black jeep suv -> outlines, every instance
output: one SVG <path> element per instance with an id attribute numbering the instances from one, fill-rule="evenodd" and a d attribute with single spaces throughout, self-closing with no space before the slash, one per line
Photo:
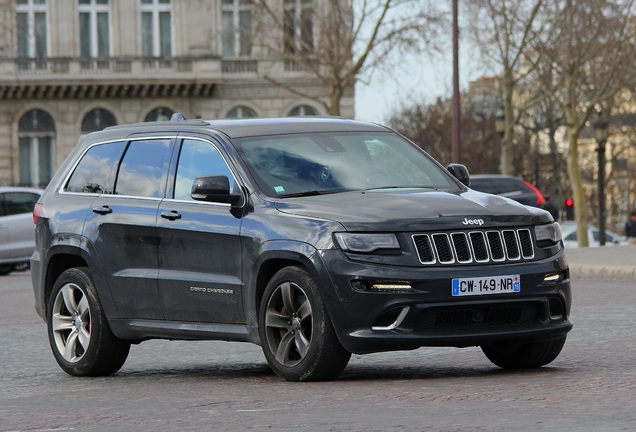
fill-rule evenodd
<path id="1" fill-rule="evenodd" d="M 34 210 L 37 246 L 31 264 L 37 313 L 47 322 L 51 350 L 62 369 L 73 376 L 114 374 L 124 364 L 131 344 L 154 338 L 245 341 L 261 345 L 267 361 L 277 374 L 293 382 L 337 377 L 354 353 L 412 349 L 424 346 L 480 346 L 492 363 L 505 368 L 533 368 L 548 364 L 559 355 L 572 324 L 569 320 L 571 300 L 570 280 L 559 228 L 546 211 L 521 205 L 509 199 L 470 190 L 468 171 L 459 164 L 445 169 L 416 146 L 385 126 L 334 118 L 289 118 L 209 121 L 180 120 L 119 126 L 83 136 L 57 173 Z"/>

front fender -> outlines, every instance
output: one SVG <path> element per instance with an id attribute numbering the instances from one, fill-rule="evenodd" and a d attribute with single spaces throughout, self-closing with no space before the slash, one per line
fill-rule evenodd
<path id="1" fill-rule="evenodd" d="M 261 297 L 267 283 L 278 270 L 291 265 L 300 265 L 307 269 L 321 291 L 327 305 L 340 299 L 340 295 L 336 290 L 322 258 L 320 251 L 308 243 L 286 240 L 273 240 L 262 243 L 257 254 L 257 258 L 252 265 L 246 272 L 244 290 L 244 303 L 246 321 L 248 326 L 257 328 L 258 324 L 257 320 Z"/>

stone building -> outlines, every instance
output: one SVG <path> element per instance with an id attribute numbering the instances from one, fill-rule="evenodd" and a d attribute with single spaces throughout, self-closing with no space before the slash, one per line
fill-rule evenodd
<path id="1" fill-rule="evenodd" d="M 267 75 L 316 97 L 329 97 L 313 76 L 289 59 L 257 46 L 252 38 L 255 19 L 250 2 L 245 0 L 0 0 L 0 185 L 45 186 L 82 134 L 117 124 L 168 119 L 173 112 L 182 112 L 187 118 L 262 117 L 326 114 L 323 106 L 312 99 L 305 99 L 263 78 Z M 312 39 L 316 30 L 311 23 L 311 8 L 326 0 L 270 0 L 280 11 L 288 36 L 283 43 L 283 31 L 268 30 L 267 37 L 272 39 L 270 46 L 289 44 L 289 33 Z M 342 114 L 353 118 L 353 88 L 342 103 Z"/>

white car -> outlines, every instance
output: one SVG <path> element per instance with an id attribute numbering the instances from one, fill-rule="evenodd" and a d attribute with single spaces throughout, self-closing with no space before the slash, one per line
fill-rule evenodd
<path id="1" fill-rule="evenodd" d="M 574 221 L 566 221 L 564 222 L 559 222 L 562 232 L 563 242 L 565 247 L 568 248 L 578 247 L 576 225 Z M 627 245 L 628 241 L 626 237 L 617 234 L 606 229 L 605 233 L 606 239 L 605 246 L 621 245 Z M 600 245 L 599 240 L 599 228 L 592 225 L 588 225 L 588 241 L 590 247 L 597 247 Z"/>
<path id="2" fill-rule="evenodd" d="M 35 248 L 35 226 L 33 222 L 33 207 L 43 192 L 41 189 L 20 187 L 0 187 L 0 275 L 5 275 L 15 270 L 25 270 L 29 268 L 29 260 Z"/>

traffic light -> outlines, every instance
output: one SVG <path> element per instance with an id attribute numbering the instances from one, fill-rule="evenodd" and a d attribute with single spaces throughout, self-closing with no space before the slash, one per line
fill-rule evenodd
<path id="1" fill-rule="evenodd" d="M 572 220 L 575 218 L 574 213 L 574 202 L 572 198 L 567 198 L 565 201 L 565 219 L 568 220 Z"/>

